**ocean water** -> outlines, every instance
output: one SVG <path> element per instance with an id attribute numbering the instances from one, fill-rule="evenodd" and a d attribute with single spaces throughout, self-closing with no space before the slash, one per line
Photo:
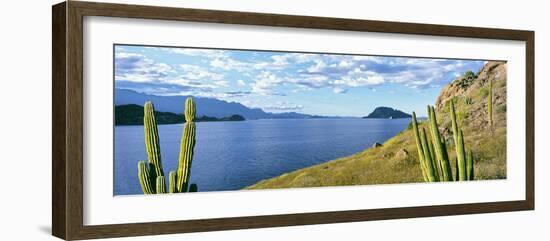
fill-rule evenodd
<path id="1" fill-rule="evenodd" d="M 382 143 L 406 128 L 411 119 L 373 119 L 343 118 L 339 119 L 282 119 L 252 120 L 233 122 L 198 122 L 195 151 L 191 173 L 191 183 L 197 183 L 200 191 L 216 191 L 237 190 L 256 183 L 261 180 L 277 176 L 287 172 L 321 163 L 356 153 L 370 147 L 376 142 Z M 137 164 L 139 160 L 146 160 L 143 126 L 115 126 L 114 195 L 142 194 L 137 175 Z M 184 124 L 158 125 L 159 131 L 162 163 L 166 175 L 177 168 L 180 140 Z"/>

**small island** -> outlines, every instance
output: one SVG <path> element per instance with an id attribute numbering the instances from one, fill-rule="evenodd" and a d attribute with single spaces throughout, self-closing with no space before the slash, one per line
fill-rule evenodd
<path id="1" fill-rule="evenodd" d="M 115 125 L 143 125 L 143 106 L 138 105 L 134 104 L 129 104 L 125 105 L 119 105 L 115 106 Z M 165 112 L 155 111 L 154 113 L 157 124 L 180 124 L 185 122 L 184 114 L 178 114 L 170 112 Z M 228 121 L 244 121 L 245 119 L 243 116 L 236 114 L 221 118 L 206 116 L 202 116 L 195 119 L 195 122 L 205 122 Z"/>
<path id="2" fill-rule="evenodd" d="M 371 118 L 388 119 L 409 118 L 413 117 L 411 115 L 399 110 L 388 107 L 377 107 L 377 108 L 367 116 L 363 117 L 364 118 Z"/>

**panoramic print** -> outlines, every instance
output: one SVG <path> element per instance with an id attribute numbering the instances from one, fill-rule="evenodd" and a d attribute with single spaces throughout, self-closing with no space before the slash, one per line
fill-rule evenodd
<path id="1" fill-rule="evenodd" d="M 116 44 L 114 49 L 114 195 L 131 195 L 291 188 L 464 181 L 506 179 L 506 61 L 500 61 L 341 54 L 145 46 Z"/>

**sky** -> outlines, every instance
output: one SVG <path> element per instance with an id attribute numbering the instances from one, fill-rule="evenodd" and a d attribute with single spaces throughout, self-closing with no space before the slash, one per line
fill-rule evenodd
<path id="1" fill-rule="evenodd" d="M 236 50 L 116 45 L 114 49 L 114 70 L 115 88 L 128 89 L 143 93 L 155 95 L 179 95 L 214 98 L 231 102 L 237 102 L 251 108 L 260 108 L 267 112 L 279 113 L 290 112 L 328 116 L 348 116 L 359 117 L 367 115 L 379 106 L 391 107 L 410 113 L 414 111 L 420 116 L 426 116 L 426 105 L 433 105 L 442 87 L 469 70 L 476 72 L 484 65 L 485 61 L 479 60 L 466 60 L 356 55 L 261 51 L 257 50 Z"/>

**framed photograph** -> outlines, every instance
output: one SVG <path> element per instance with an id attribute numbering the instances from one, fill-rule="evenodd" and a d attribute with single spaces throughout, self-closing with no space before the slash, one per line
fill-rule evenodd
<path id="1" fill-rule="evenodd" d="M 68 240 L 316 224 L 527 210 L 534 210 L 534 31 L 299 16 L 71 1 L 53 5 L 53 77 L 52 235 Z"/>

